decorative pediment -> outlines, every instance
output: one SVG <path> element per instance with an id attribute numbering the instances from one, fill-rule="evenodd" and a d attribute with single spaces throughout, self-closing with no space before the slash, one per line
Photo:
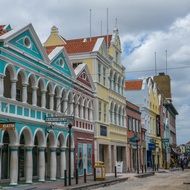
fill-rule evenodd
<path id="1" fill-rule="evenodd" d="M 70 77 L 74 77 L 74 75 L 75 75 L 70 63 L 69 64 L 69 60 L 65 50 L 64 47 L 57 47 L 49 54 L 50 62 L 51 60 L 51 65 L 57 69 L 58 70 L 65 74 L 65 75 Z"/>
<path id="2" fill-rule="evenodd" d="M 86 86 L 91 88 L 93 90 L 95 89 L 94 84 L 92 80 L 92 78 L 87 66 L 85 63 L 83 63 L 79 65 L 75 68 L 76 79 L 82 83 Z"/>
<path id="3" fill-rule="evenodd" d="M 3 40 L 8 47 L 20 53 L 30 57 L 39 61 L 40 60 L 46 63 L 49 63 L 49 60 L 47 55 L 32 25 L 30 24 L 25 27 L 17 30 L 12 30 L 6 33 L 5 35 L 1 36 L 0 40 Z"/>

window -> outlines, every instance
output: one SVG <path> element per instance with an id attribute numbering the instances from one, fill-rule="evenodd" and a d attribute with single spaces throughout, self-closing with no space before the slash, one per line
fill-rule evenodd
<path id="1" fill-rule="evenodd" d="M 24 40 L 24 45 L 28 48 L 32 47 L 31 46 L 31 42 L 29 38 L 27 37 L 25 37 Z"/>
<path id="2" fill-rule="evenodd" d="M 21 90 L 20 89 L 16 89 L 16 99 L 17 101 L 21 101 Z"/>
<path id="3" fill-rule="evenodd" d="M 135 124 L 136 126 L 135 119 L 133 119 L 133 120 L 133 131 L 136 131 L 136 127 Z"/>
<path id="4" fill-rule="evenodd" d="M 137 119 L 136 122 L 136 132 L 139 132 L 139 123 Z"/>
<path id="5" fill-rule="evenodd" d="M 102 126 L 101 124 L 100 129 L 100 135 L 103 136 L 107 136 L 107 127 L 106 126 Z"/>
<path id="6" fill-rule="evenodd" d="M 106 69 L 107 68 L 103 67 L 103 85 L 106 86 Z"/>
<path id="7" fill-rule="evenodd" d="M 132 130 L 132 118 L 128 116 L 128 130 Z"/>
<path id="8" fill-rule="evenodd" d="M 106 110 L 107 112 L 106 107 L 106 103 L 104 103 L 104 122 L 106 122 Z"/>
<path id="9" fill-rule="evenodd" d="M 99 121 L 101 121 L 101 101 L 99 101 Z"/>
<path id="10" fill-rule="evenodd" d="M 100 84 L 101 80 L 101 65 L 102 64 L 98 63 L 98 81 Z"/>

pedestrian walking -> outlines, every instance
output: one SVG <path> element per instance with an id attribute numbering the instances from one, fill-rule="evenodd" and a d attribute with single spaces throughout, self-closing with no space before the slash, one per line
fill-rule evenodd
<path id="1" fill-rule="evenodd" d="M 182 157 L 180 163 L 182 170 L 183 172 L 184 170 L 184 159 Z"/>

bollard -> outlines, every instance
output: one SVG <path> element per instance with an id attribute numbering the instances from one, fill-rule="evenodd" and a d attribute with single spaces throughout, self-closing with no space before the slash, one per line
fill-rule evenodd
<path id="1" fill-rule="evenodd" d="M 117 178 L 117 170 L 116 165 L 114 169 L 115 169 L 115 178 Z"/>
<path id="2" fill-rule="evenodd" d="M 145 164 L 145 174 L 147 171 L 147 166 Z"/>
<path id="3" fill-rule="evenodd" d="M 96 168 L 94 168 L 94 181 L 96 181 Z"/>
<path id="4" fill-rule="evenodd" d="M 86 169 L 84 169 L 84 183 L 86 183 Z"/>
<path id="5" fill-rule="evenodd" d="M 143 165 L 141 166 L 142 170 L 142 173 L 144 173 L 143 169 Z"/>
<path id="6" fill-rule="evenodd" d="M 78 169 L 75 170 L 76 178 L 76 184 L 78 184 Z"/>
<path id="7" fill-rule="evenodd" d="M 67 170 L 64 170 L 64 186 L 67 186 Z"/>

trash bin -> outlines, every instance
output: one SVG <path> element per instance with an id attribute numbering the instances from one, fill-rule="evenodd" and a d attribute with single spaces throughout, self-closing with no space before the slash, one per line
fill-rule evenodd
<path id="1" fill-rule="evenodd" d="M 105 169 L 104 162 L 98 161 L 96 163 L 95 161 L 95 166 L 94 166 L 96 170 L 96 180 L 105 180 Z"/>

